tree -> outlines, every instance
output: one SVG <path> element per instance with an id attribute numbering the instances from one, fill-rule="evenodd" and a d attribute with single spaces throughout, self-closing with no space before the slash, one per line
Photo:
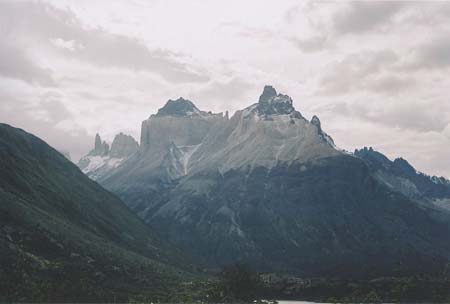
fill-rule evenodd
<path id="1" fill-rule="evenodd" d="M 260 300 L 262 295 L 262 282 L 258 274 L 253 272 L 244 264 L 238 263 L 224 267 L 219 276 L 221 288 L 223 294 L 224 300 L 251 302 L 255 300 Z"/>

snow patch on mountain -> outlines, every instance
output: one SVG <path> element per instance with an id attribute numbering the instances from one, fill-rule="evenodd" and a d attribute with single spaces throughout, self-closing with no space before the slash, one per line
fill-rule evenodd
<path id="1" fill-rule="evenodd" d="M 180 160 L 183 165 L 184 176 L 185 174 L 186 176 L 189 172 L 189 161 L 194 152 L 199 148 L 200 144 L 197 145 L 193 145 L 183 146 L 178 147 L 182 153 L 181 160 Z"/>
<path id="2" fill-rule="evenodd" d="M 100 177 L 105 173 L 109 171 L 118 167 L 122 162 L 125 158 L 118 158 L 106 156 L 92 156 L 83 159 L 88 160 L 87 165 L 81 171 L 86 174 L 91 178 L 95 180 Z M 81 159 L 80 162 L 84 161 Z"/>
<path id="3" fill-rule="evenodd" d="M 114 137 L 114 139 L 110 149 L 108 144 L 102 140 L 99 134 L 96 134 L 94 148 L 85 156 L 80 159 L 77 166 L 87 175 L 91 178 L 95 180 L 99 179 L 118 167 L 121 163 L 132 155 L 138 151 L 139 146 L 135 139 L 131 136 L 120 133 Z"/>

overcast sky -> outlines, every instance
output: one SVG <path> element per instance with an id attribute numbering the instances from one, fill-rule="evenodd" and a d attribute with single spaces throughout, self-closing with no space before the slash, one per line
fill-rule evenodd
<path id="1" fill-rule="evenodd" d="M 92 148 L 96 131 L 109 141 L 120 131 L 139 137 L 141 121 L 157 111 L 168 99 L 182 96 L 191 100 L 202 110 L 233 112 L 256 102 L 265 84 L 271 84 L 294 99 L 294 105 L 305 117 L 320 116 L 324 130 L 332 136 L 339 147 L 349 150 L 370 145 L 392 158 L 402 156 L 420 170 L 430 174 L 450 176 L 450 2 L 405 2 L 259 1 L 249 1 L 93 0 L 14 1 L 0 0 L 0 120 L 36 134 L 58 149 L 69 152 L 75 161 Z"/>

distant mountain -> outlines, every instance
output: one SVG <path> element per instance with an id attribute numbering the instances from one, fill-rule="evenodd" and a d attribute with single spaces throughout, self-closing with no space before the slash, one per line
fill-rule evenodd
<path id="1" fill-rule="evenodd" d="M 447 210 L 422 199 L 414 199 L 393 185 L 389 186 L 376 169 L 363 157 L 345 152 L 337 148 L 333 140 L 324 130 L 319 118 L 315 116 L 309 121 L 295 108 L 289 96 L 277 93 L 273 87 L 266 86 L 257 102 L 229 117 L 221 113 L 215 114 L 199 110 L 192 102 L 181 99 L 170 101 L 157 113 L 142 123 L 141 144 L 138 151 L 118 166 L 106 172 L 97 181 L 118 195 L 152 227 L 195 257 L 198 262 L 212 268 L 237 261 L 245 262 L 258 271 L 285 273 L 313 277 L 365 278 L 417 274 L 435 274 L 443 272 L 448 262 L 450 244 L 449 229 L 450 217 Z M 450 197 L 443 193 L 442 199 Z"/>
<path id="2" fill-rule="evenodd" d="M 450 181 L 444 177 L 430 176 L 418 171 L 406 160 L 402 158 L 397 158 L 391 162 L 385 155 L 370 148 L 365 147 L 359 150 L 355 150 L 354 155 L 364 160 L 374 173 L 374 176 L 382 183 L 392 190 L 400 193 L 415 201 L 424 202 L 428 205 L 432 204 L 438 207 L 450 210 Z"/>
<path id="3" fill-rule="evenodd" d="M 116 197 L 88 178 L 73 164 L 61 154 L 33 135 L 4 124 L 0 124 L 0 275 L 0 302 L 84 302 L 126 301 L 136 295 L 143 295 L 155 300 L 171 293 L 171 288 L 180 283 L 190 266 L 186 259 L 175 249 L 161 240 L 131 211 Z M 106 154 L 105 146 L 99 141 L 91 155 L 98 153 Z M 119 144 L 117 153 L 123 151 Z"/>
<path id="4" fill-rule="evenodd" d="M 120 133 L 115 136 L 110 149 L 108 144 L 102 140 L 99 134 L 96 134 L 94 148 L 85 156 L 79 160 L 78 165 L 83 172 L 93 179 L 97 179 L 101 177 L 112 169 L 116 168 L 119 164 L 139 150 L 139 143 L 131 136 Z"/>

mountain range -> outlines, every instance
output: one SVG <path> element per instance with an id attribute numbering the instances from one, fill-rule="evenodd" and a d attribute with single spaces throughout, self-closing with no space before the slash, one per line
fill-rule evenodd
<path id="1" fill-rule="evenodd" d="M 369 147 L 350 153 L 338 148 L 326 132 L 317 116 L 309 120 L 294 108 L 292 99 L 287 95 L 277 93 L 273 87 L 267 85 L 256 102 L 229 117 L 228 113 L 212 113 L 198 109 L 193 102 L 182 98 L 168 101 L 158 112 L 142 122 L 140 144 L 130 136 L 118 134 L 110 147 L 97 136 L 94 149 L 79 161 L 79 166 L 87 175 L 118 196 L 153 229 L 157 231 L 166 239 L 194 257 L 195 262 L 211 269 L 234 262 L 244 262 L 260 272 L 287 273 L 307 277 L 367 278 L 421 274 L 441 274 L 447 271 L 450 245 L 450 183 L 446 178 L 432 177 L 416 171 L 406 160 L 399 158 L 393 161 Z"/>

